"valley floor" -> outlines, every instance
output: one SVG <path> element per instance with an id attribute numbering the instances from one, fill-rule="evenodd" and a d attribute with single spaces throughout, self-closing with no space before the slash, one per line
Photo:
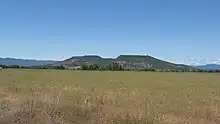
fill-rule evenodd
<path id="1" fill-rule="evenodd" d="M 183 124 L 187 123 L 196 124 L 216 124 L 220 123 L 220 74 L 210 73 L 183 73 L 161 72 L 105 72 L 54 70 L 15 70 L 9 69 L 0 71 L 0 124 L 73 124 L 159 124 Z"/>

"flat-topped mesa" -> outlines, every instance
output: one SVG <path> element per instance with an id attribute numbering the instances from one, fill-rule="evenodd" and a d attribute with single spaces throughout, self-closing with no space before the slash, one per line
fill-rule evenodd
<path id="1" fill-rule="evenodd" d="M 83 56 L 82 57 L 82 58 L 87 59 L 99 59 L 99 60 L 103 58 L 97 55 L 85 55 Z"/>
<path id="2" fill-rule="evenodd" d="M 85 55 L 83 56 L 74 56 L 70 58 L 60 62 L 59 62 L 54 65 L 64 65 L 70 67 L 75 66 L 79 66 L 85 64 L 96 64 L 102 67 L 105 67 L 114 62 L 120 63 L 124 67 L 126 67 L 126 69 L 143 69 L 147 68 L 162 69 L 175 69 L 181 67 L 187 69 L 191 69 L 192 67 L 185 65 L 176 64 L 158 59 L 148 55 L 121 55 L 116 58 L 103 58 L 97 55 Z"/>
<path id="3" fill-rule="evenodd" d="M 120 60 L 127 61 L 125 60 L 130 61 L 135 60 L 135 61 L 148 59 L 150 57 L 146 55 L 121 55 L 117 57 L 116 60 Z"/>
<path id="4" fill-rule="evenodd" d="M 70 58 L 65 60 L 65 61 L 75 59 L 102 59 L 100 56 L 96 55 L 85 55 L 83 56 L 74 56 Z"/>

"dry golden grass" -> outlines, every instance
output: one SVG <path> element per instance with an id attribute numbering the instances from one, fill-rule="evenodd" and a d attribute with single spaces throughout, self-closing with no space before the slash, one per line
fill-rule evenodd
<path id="1" fill-rule="evenodd" d="M 196 73 L 171 73 L 149 72 L 103 72 L 69 71 L 47 70 L 0 70 L 0 124 L 220 124 L 220 74 Z"/>

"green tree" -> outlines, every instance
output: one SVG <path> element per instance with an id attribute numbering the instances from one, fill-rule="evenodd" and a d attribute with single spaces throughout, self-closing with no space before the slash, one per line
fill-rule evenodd
<path id="1" fill-rule="evenodd" d="M 81 64 L 81 69 L 84 70 L 89 70 L 89 69 L 88 65 L 84 64 L 82 66 Z"/>
<path id="2" fill-rule="evenodd" d="M 56 66 L 55 69 L 57 69 L 64 70 L 65 68 L 65 67 L 61 65 L 62 66 Z"/>
<path id="3" fill-rule="evenodd" d="M 86 65 L 88 64 L 83 64 L 81 67 L 82 70 L 99 70 L 101 68 L 96 64 L 92 64 Z"/>
<path id="4" fill-rule="evenodd" d="M 112 70 L 115 71 L 117 70 L 117 64 L 114 62 L 112 65 Z"/>
<path id="5" fill-rule="evenodd" d="M 0 65 L 1 68 L 6 69 L 8 67 L 5 65 Z"/>
<path id="6" fill-rule="evenodd" d="M 118 63 L 118 69 L 119 71 L 123 71 L 123 69 L 122 65 Z"/>
<path id="7" fill-rule="evenodd" d="M 112 65 L 113 64 L 109 64 L 107 68 L 107 70 L 113 71 L 111 70 L 113 70 Z"/>
<path id="8" fill-rule="evenodd" d="M 109 64 L 107 68 L 109 69 L 107 70 L 118 71 L 122 71 L 123 69 L 123 68 L 119 63 L 113 62 L 115 63 Z"/>
<path id="9" fill-rule="evenodd" d="M 100 69 L 99 65 L 95 64 L 93 64 L 93 70 L 99 70 Z"/>
<path id="10" fill-rule="evenodd" d="M 11 68 L 20 68 L 20 66 L 18 65 L 12 65 L 7 67 Z"/>
<path id="11" fill-rule="evenodd" d="M 91 64 L 88 65 L 88 70 L 93 70 L 93 65 Z"/>

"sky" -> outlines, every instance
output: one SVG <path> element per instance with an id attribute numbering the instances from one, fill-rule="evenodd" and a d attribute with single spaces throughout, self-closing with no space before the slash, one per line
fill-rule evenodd
<path id="1" fill-rule="evenodd" d="M 133 54 L 150 55 L 160 59 L 178 63 L 191 64 L 220 63 L 220 0 L 0 0 L 0 57 L 9 57 L 29 59 L 56 60 L 62 60 L 73 56 L 89 54 L 90 55 L 99 55 L 103 57 L 116 57 L 121 54 Z"/>

